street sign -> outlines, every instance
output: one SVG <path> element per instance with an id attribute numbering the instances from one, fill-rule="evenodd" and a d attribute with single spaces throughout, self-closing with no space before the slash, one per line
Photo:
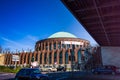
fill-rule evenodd
<path id="1" fill-rule="evenodd" d="M 12 55 L 12 61 L 19 61 L 20 59 L 19 55 Z"/>

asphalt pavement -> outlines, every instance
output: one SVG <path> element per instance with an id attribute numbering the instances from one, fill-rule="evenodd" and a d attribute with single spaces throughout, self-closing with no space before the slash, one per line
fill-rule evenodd
<path id="1" fill-rule="evenodd" d="M 77 71 L 75 72 L 52 72 L 48 73 L 46 72 L 42 72 L 43 74 L 47 74 L 50 78 L 50 80 L 120 80 L 120 74 L 113 75 L 109 74 L 107 74 L 95 75 L 90 72 L 83 72 Z M 1 73 L 0 71 L 0 80 L 14 80 L 15 74 L 13 73 Z"/>

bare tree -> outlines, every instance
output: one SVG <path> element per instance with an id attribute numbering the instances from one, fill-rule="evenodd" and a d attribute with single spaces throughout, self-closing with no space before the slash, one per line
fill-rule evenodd
<path id="1" fill-rule="evenodd" d="M 5 50 L 5 53 L 10 53 L 10 48 L 5 48 L 4 52 Z"/>
<path id="2" fill-rule="evenodd" d="M 3 51 L 1 44 L 0 46 L 0 53 L 2 53 L 2 49 Z"/>

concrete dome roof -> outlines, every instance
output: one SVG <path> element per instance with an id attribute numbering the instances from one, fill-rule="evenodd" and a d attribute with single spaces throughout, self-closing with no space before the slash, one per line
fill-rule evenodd
<path id="1" fill-rule="evenodd" d="M 47 38 L 78 38 L 76 36 L 70 33 L 66 32 L 58 32 L 56 33 L 55 33 L 52 35 Z"/>

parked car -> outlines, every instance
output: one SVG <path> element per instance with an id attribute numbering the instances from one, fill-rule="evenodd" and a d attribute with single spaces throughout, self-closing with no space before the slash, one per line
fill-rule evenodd
<path id="1" fill-rule="evenodd" d="M 58 66 L 57 69 L 57 71 L 66 71 L 66 68 L 62 66 Z"/>
<path id="2" fill-rule="evenodd" d="M 110 65 L 103 65 L 105 66 L 94 68 L 96 69 L 92 69 L 92 72 L 95 74 L 111 74 L 109 73 L 113 74 L 116 74 L 116 70 L 117 70 L 116 66 Z"/>
<path id="3" fill-rule="evenodd" d="M 16 75 L 15 78 L 15 80 L 49 80 L 49 77 L 47 75 L 43 74 L 41 74 L 41 70 L 40 72 L 39 68 L 24 68 L 20 70 L 19 70 Z"/>
<path id="4" fill-rule="evenodd" d="M 50 71 L 54 72 L 58 70 L 54 67 L 52 66 L 45 66 L 41 68 L 41 71 L 45 71 L 52 72 Z"/>

